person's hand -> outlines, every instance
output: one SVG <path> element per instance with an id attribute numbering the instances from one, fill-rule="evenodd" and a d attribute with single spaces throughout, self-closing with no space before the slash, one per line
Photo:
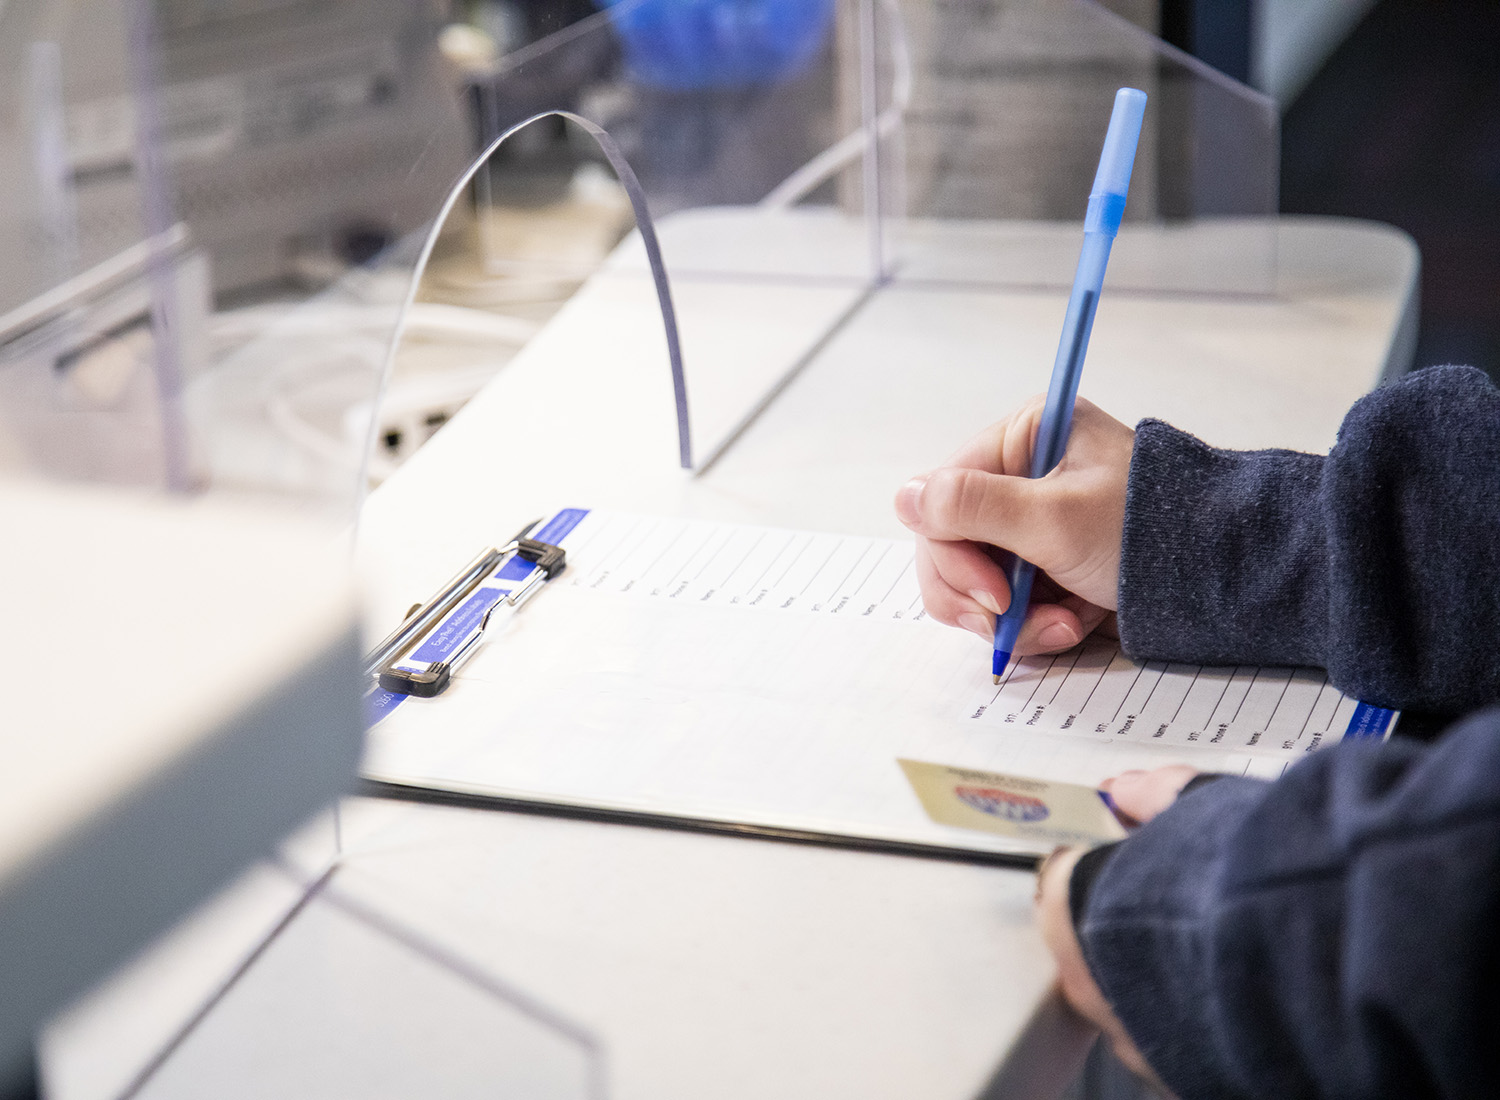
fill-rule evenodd
<path id="1" fill-rule="evenodd" d="M 1077 400 L 1067 449 L 1059 465 L 1042 480 L 1026 477 L 1045 399 L 1040 396 L 970 440 L 944 466 L 908 481 L 896 494 L 896 512 L 903 523 L 917 534 L 916 571 L 929 616 L 992 639 L 996 617 L 1010 604 L 1010 592 L 1005 573 L 994 557 L 995 546 L 1018 554 L 1039 568 L 1031 607 L 1014 651 L 1017 656 L 1069 649 L 1108 619 L 1116 604 L 1127 483 L 1135 433 L 1086 400 Z"/>
<path id="2" fill-rule="evenodd" d="M 1036 895 L 1036 916 L 1041 933 L 1056 962 L 1059 987 L 1066 1001 L 1105 1036 L 1120 1061 L 1164 1095 L 1169 1095 L 1109 1005 L 1090 972 L 1075 933 L 1068 896 L 1073 867 L 1086 848 L 1075 847 L 1056 850 L 1039 868 Z M 1173 803 L 1183 788 L 1200 772 L 1188 765 L 1170 765 L 1148 771 L 1131 770 L 1101 782 L 1100 789 L 1108 795 L 1117 815 L 1128 824 L 1145 824 Z"/>
<path id="3" fill-rule="evenodd" d="M 1178 764 L 1161 767 L 1149 771 L 1131 770 L 1102 782 L 1098 788 L 1107 795 L 1117 816 L 1127 825 L 1139 825 L 1148 822 L 1174 802 L 1182 790 L 1200 772 L 1189 765 Z"/>
<path id="4" fill-rule="evenodd" d="M 1082 1016 L 1101 1031 L 1122 1064 L 1147 1081 L 1163 1095 L 1169 1094 L 1138 1049 L 1092 977 L 1075 933 L 1068 903 L 1069 884 L 1074 865 L 1086 849 L 1075 847 L 1061 849 L 1048 858 L 1039 871 L 1035 904 L 1039 929 L 1056 962 L 1058 985 L 1066 1001 Z"/>
<path id="5" fill-rule="evenodd" d="M 1087 848 L 1060 848 L 1046 858 L 1037 873 L 1037 925 L 1058 966 L 1058 986 L 1070 1005 L 1104 1034 L 1121 1062 L 1167 1096 L 1167 1090 L 1129 1035 L 1091 973 L 1073 923 L 1073 912 L 1068 904 L 1068 888 L 1073 880 L 1073 866 Z M 1099 784 L 1115 808 L 1115 813 L 1128 824 L 1143 825 L 1173 804 L 1199 770 L 1187 764 L 1171 764 L 1148 771 L 1126 771 Z"/>

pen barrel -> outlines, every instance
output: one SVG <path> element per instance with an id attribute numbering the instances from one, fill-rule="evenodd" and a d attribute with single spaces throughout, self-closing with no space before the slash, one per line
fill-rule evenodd
<path id="1" fill-rule="evenodd" d="M 1035 479 L 1044 476 L 1057 465 L 1065 451 L 1083 364 L 1113 239 L 1109 234 L 1091 233 L 1085 235 L 1074 285 L 1067 307 L 1059 345 L 1031 463 L 1030 476 Z"/>
<path id="2" fill-rule="evenodd" d="M 1026 616 L 1036 569 L 1031 563 L 1013 554 L 1007 576 L 1011 592 L 1011 600 L 1005 612 L 998 616 L 995 635 L 995 648 L 1008 653 L 1013 652 Z"/>
<path id="3" fill-rule="evenodd" d="M 1063 323 L 1062 332 L 1029 470 L 1031 479 L 1044 477 L 1057 465 L 1065 453 L 1084 360 L 1112 246 L 1122 220 L 1146 103 L 1145 92 L 1123 87 L 1117 93 L 1085 219 L 1083 244 Z M 1025 618 L 1036 567 L 1014 556 L 1007 571 L 1011 592 L 1010 605 L 996 621 L 994 673 L 998 677 L 1012 652 Z"/>

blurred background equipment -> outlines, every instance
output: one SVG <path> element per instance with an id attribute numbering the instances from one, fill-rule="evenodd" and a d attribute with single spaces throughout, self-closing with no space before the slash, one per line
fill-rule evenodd
<path id="1" fill-rule="evenodd" d="M 404 237 L 425 230 L 439 201 L 472 155 L 473 136 L 459 100 L 458 78 L 437 47 L 445 6 L 393 0 L 133 0 L 100 7 L 52 1 L 0 7 L 0 245 L 8 261 L 0 270 L 0 467 L 54 478 L 268 493 L 348 509 L 355 498 L 364 446 L 346 447 L 338 427 L 349 404 L 371 405 L 408 277 L 382 277 Z M 299 344 L 295 373 L 284 363 L 251 379 L 231 363 L 285 312 L 326 291 L 343 303 L 368 305 L 386 326 L 371 338 Z M 330 389 L 338 391 L 338 409 L 324 415 Z M 239 307 L 280 305 L 236 317 Z"/>
<path id="2" fill-rule="evenodd" d="M 157 0 L 161 136 L 175 191 L 178 216 L 210 255 L 218 294 L 294 276 L 299 253 L 311 250 L 357 265 L 432 216 L 429 196 L 460 171 L 469 152 L 454 121 L 457 106 L 434 44 L 442 8 L 408 0 Z M 108 98 L 70 104 L 74 133 L 91 136 L 74 149 L 81 219 L 107 222 L 121 192 L 110 183 L 121 173 L 120 103 Z"/>
<path id="3" fill-rule="evenodd" d="M 624 43 L 627 65 L 637 79 L 657 87 L 682 89 L 746 86 L 771 83 L 791 77 L 807 65 L 826 42 L 834 14 L 834 0 L 678 0 L 674 3 L 642 6 L 633 0 L 601 0 L 602 6 L 617 10 L 615 25 Z"/>

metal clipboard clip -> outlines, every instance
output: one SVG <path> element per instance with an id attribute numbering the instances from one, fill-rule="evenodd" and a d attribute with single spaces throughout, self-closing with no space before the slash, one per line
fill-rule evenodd
<path id="1" fill-rule="evenodd" d="M 496 607 L 521 608 L 545 583 L 566 569 L 566 552 L 562 547 L 525 537 L 540 521 L 532 522 L 502 547 L 486 549 L 427 602 L 413 606 L 400 626 L 370 652 L 365 661 L 364 676 L 375 678 L 381 689 L 399 694 L 429 698 L 440 694 L 448 687 L 453 674 L 477 652 Z M 534 567 L 519 586 L 497 600 L 467 632 L 461 644 L 441 660 L 425 663 L 425 667 L 416 669 L 396 667 L 403 656 L 427 639 L 470 594 L 513 558 L 531 562 Z"/>

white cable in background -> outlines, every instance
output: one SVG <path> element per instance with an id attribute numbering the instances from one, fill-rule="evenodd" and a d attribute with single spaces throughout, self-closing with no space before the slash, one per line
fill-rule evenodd
<path id="1" fill-rule="evenodd" d="M 221 353 L 232 348 L 236 358 L 254 349 L 273 349 L 277 362 L 263 398 L 263 411 L 272 429 L 314 460 L 344 469 L 358 464 L 363 438 L 350 439 L 346 423 L 351 414 L 366 418 L 376 414 L 369 396 L 350 400 L 334 419 L 345 424 L 343 431 L 326 430 L 315 423 L 303 411 L 314 389 L 367 373 L 372 383 L 380 371 L 391 326 L 390 305 L 349 303 L 283 304 L 273 302 L 215 314 L 210 323 L 211 338 Z M 513 350 L 527 343 L 540 327 L 534 322 L 471 308 L 437 303 L 413 303 L 403 337 L 418 341 L 472 344 Z M 423 419 L 407 406 L 430 395 L 440 423 L 467 400 L 498 367 L 468 365 L 451 369 L 423 371 L 408 389 L 400 414 L 403 419 Z M 390 475 L 398 465 L 387 454 L 372 454 L 370 477 L 378 482 Z"/>

